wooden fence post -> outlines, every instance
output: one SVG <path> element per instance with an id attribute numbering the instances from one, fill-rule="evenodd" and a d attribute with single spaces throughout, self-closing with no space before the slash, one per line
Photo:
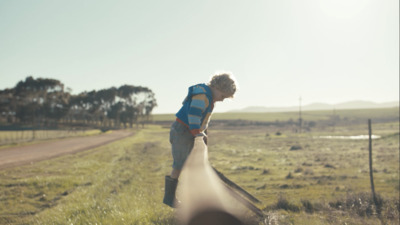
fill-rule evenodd
<path id="1" fill-rule="evenodd" d="M 372 149 L 372 132 L 371 123 L 371 119 L 368 119 L 369 140 L 369 160 L 370 178 L 371 188 L 373 200 L 375 204 L 376 208 L 378 214 L 380 214 L 380 207 L 377 200 L 375 192 L 373 174 Z"/>

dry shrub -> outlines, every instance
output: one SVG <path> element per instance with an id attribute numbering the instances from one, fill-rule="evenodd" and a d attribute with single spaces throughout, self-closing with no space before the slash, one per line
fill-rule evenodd
<path id="1" fill-rule="evenodd" d="M 289 174 L 284 178 L 289 179 L 293 179 L 294 177 L 290 171 Z"/>
<path id="2" fill-rule="evenodd" d="M 304 208 L 305 212 L 309 213 L 313 213 L 317 210 L 316 209 L 312 203 L 308 200 L 301 200 L 301 202 Z"/>
<path id="3" fill-rule="evenodd" d="M 380 196 L 377 196 L 377 205 L 375 205 L 373 198 L 371 194 L 372 193 L 355 193 L 353 194 L 348 194 L 345 199 L 340 199 L 334 202 L 329 202 L 329 206 L 336 209 L 344 211 L 349 211 L 354 212 L 358 215 L 363 217 L 366 216 L 368 217 L 376 214 L 380 214 L 384 201 Z"/>
<path id="4" fill-rule="evenodd" d="M 300 211 L 300 208 L 296 205 L 289 202 L 285 197 L 281 196 L 279 196 L 278 201 L 275 206 L 275 209 L 282 209 L 287 211 L 298 212 Z"/>
<path id="5" fill-rule="evenodd" d="M 381 212 L 382 216 L 390 220 L 395 220 L 399 221 L 400 215 L 400 204 L 399 199 L 396 198 L 394 199 L 384 201 L 384 204 L 382 205 Z"/>

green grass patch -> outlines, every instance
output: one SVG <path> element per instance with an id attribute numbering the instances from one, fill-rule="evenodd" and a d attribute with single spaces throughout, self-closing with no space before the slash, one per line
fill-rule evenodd
<path id="1" fill-rule="evenodd" d="M 59 158 L 22 167 L 0 171 L 0 199 L 1 203 L 0 214 L 0 223 L 23 224 L 142 224 L 167 224 L 174 219 L 172 210 L 162 204 L 164 175 L 169 172 L 171 163 L 169 145 L 165 130 L 156 128 L 141 130 L 133 137 L 91 150 L 73 155 L 64 156 Z"/>

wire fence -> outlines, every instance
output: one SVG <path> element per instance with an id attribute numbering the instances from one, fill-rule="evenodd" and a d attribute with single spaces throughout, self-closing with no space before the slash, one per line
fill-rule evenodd
<path id="1" fill-rule="evenodd" d="M 58 139 L 61 138 L 81 136 L 96 134 L 102 132 L 99 130 L 19 130 L 15 131 L 0 131 L 0 146 L 17 144 L 22 143 L 44 140 Z"/>

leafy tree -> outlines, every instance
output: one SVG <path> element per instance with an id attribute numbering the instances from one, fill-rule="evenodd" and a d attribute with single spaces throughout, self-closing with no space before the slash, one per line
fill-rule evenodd
<path id="1" fill-rule="evenodd" d="M 124 109 L 124 103 L 120 101 L 111 106 L 109 110 L 107 112 L 107 116 L 115 120 L 115 126 L 118 127 L 119 127 L 120 120 L 120 116 Z"/>
<path id="2" fill-rule="evenodd" d="M 86 117 L 88 113 L 87 106 L 88 99 L 87 96 L 87 92 L 82 92 L 84 93 L 79 93 L 81 94 L 71 96 L 70 103 L 70 109 L 67 115 L 71 120 L 85 120 Z"/>
<path id="3" fill-rule="evenodd" d="M 57 80 L 41 78 L 35 79 L 29 75 L 24 81 L 20 81 L 13 89 L 0 90 L 0 115 L 3 121 L 13 122 L 12 118 L 16 118 L 21 122 L 27 124 L 36 124 L 53 122 L 57 122 L 63 119 L 70 121 L 90 122 L 104 126 L 107 122 L 113 120 L 117 128 L 121 122 L 126 127 L 127 123 L 132 127 L 132 123 L 137 123 L 139 119 L 148 120 L 153 108 L 157 106 L 156 100 L 154 94 L 149 88 L 138 86 L 128 85 L 124 85 L 118 88 L 113 87 L 97 91 L 83 92 L 77 95 L 72 95 L 68 92 L 64 92 L 64 84 Z"/>
<path id="4" fill-rule="evenodd" d="M 68 95 L 65 95 L 64 90 L 64 86 L 59 80 L 42 78 L 35 79 L 30 76 L 23 81 L 18 82 L 15 88 L 16 102 L 16 116 L 21 122 L 28 123 L 32 123 L 44 121 L 47 119 L 51 118 L 57 121 L 64 116 L 68 109 Z"/>
<path id="5" fill-rule="evenodd" d="M 2 119 L 1 121 L 5 122 L 10 123 L 14 122 L 14 120 L 16 109 L 16 102 L 15 93 L 15 89 L 6 89 L 4 90 L 0 90 L 0 116 Z"/>
<path id="6" fill-rule="evenodd" d="M 107 117 L 107 111 L 109 111 L 114 103 L 115 103 L 117 96 L 117 89 L 114 87 L 112 87 L 108 89 L 103 89 L 98 92 L 97 93 L 95 99 L 95 106 L 96 106 L 92 111 L 92 113 L 96 115 L 96 119 L 102 122 L 103 123 Z"/>
<path id="7" fill-rule="evenodd" d="M 138 122 L 139 117 L 143 117 L 143 119 L 148 120 L 148 116 L 156 105 L 156 100 L 152 91 L 148 88 L 140 86 L 124 85 L 118 89 L 118 95 L 124 103 L 124 113 L 122 114 L 124 118 L 121 122 L 125 121 L 129 123 L 131 127 L 134 122 Z"/>

